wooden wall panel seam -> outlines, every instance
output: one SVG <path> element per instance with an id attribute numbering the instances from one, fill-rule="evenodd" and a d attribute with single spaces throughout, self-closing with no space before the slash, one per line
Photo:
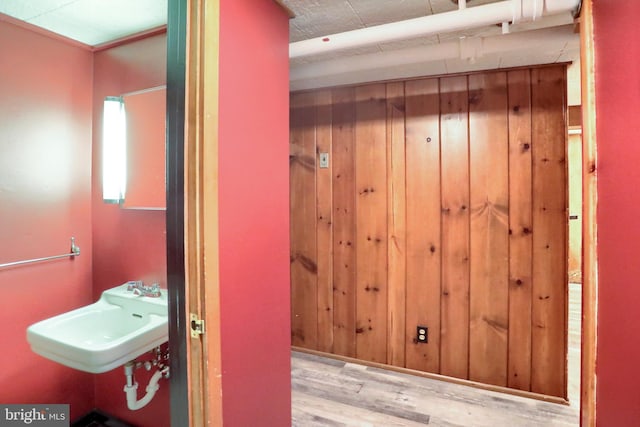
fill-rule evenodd
<path id="1" fill-rule="evenodd" d="M 388 250 L 387 259 L 388 323 L 389 338 L 387 345 L 387 363 L 392 365 L 405 366 L 405 360 L 406 298 L 406 197 L 404 191 L 406 186 L 405 171 L 405 143 L 406 139 L 405 130 L 405 91 L 403 82 L 386 84 L 386 104 L 387 116 L 386 120 L 387 150 L 387 197 L 388 201 L 387 234 Z"/>
<path id="2" fill-rule="evenodd" d="M 469 243 L 470 253 L 469 378 L 474 381 L 502 386 L 506 386 L 508 311 L 507 303 L 508 295 L 508 158 L 507 86 L 505 72 L 493 72 L 469 76 L 469 145 L 470 223 Z"/>
<path id="3" fill-rule="evenodd" d="M 470 360 L 471 346 L 470 334 L 471 316 L 471 255 L 471 217 L 469 213 L 467 220 L 467 252 L 468 256 L 467 291 L 468 298 L 467 309 L 467 360 L 466 379 L 470 379 L 471 359 Z M 466 121 L 467 125 L 467 175 L 468 181 L 467 185 L 468 193 L 468 198 L 469 212 L 471 209 L 471 196 L 472 180 L 470 167 L 471 165 L 471 154 L 470 119 L 469 81 L 470 75 L 465 76 L 467 87 L 467 111 L 466 113 L 467 117 Z"/>
<path id="4" fill-rule="evenodd" d="M 508 72 L 508 79 L 510 146 L 509 178 L 510 194 L 514 199 L 510 209 L 510 237 L 509 302 L 510 324 L 509 335 L 508 386 L 524 390 L 530 390 L 531 328 L 530 304 L 532 296 L 530 255 L 532 251 L 530 202 L 533 192 L 531 184 L 531 109 L 530 104 L 531 80 L 529 70 Z M 517 338 L 520 347 L 524 346 L 522 353 L 515 347 Z M 526 189 L 520 188 L 515 184 L 521 184 L 524 177 Z M 512 314 L 524 312 L 529 314 L 516 317 Z M 529 319 L 524 330 L 522 330 L 522 321 Z M 526 213 L 525 222 L 521 222 L 522 212 Z M 526 259 L 522 270 L 522 262 L 516 262 L 521 258 Z M 523 132 L 526 139 L 519 140 Z M 520 159 L 524 156 L 524 164 Z M 524 354 L 526 358 L 519 357 Z"/>
<path id="5" fill-rule="evenodd" d="M 386 158 L 386 88 L 384 84 L 379 83 L 356 87 L 355 157 L 356 161 L 355 181 L 356 185 L 356 223 L 357 283 L 356 338 L 356 353 L 359 358 L 377 362 L 386 362 L 387 358 L 386 342 L 388 338 L 387 321 L 388 302 L 387 297 L 387 227 Z"/>
<path id="6" fill-rule="evenodd" d="M 353 88 L 332 89 L 332 150 L 330 158 L 332 177 L 333 224 L 334 236 L 333 244 L 334 252 L 333 290 L 334 302 L 333 324 L 334 330 L 334 353 L 355 358 L 355 310 L 356 306 L 355 291 L 356 276 L 355 263 L 356 227 L 354 214 L 355 206 L 355 194 L 354 181 L 355 165 L 353 140 L 354 136 L 353 124 L 355 120 L 355 92 Z"/>
<path id="7" fill-rule="evenodd" d="M 511 166 L 511 144 L 512 140 L 511 135 L 511 126 L 512 126 L 510 113 L 511 111 L 511 100 L 509 91 L 510 83 L 509 74 L 507 71 L 506 76 L 506 85 L 507 91 L 506 95 L 507 99 L 507 122 L 508 138 L 507 143 L 508 151 L 507 180 L 507 189 L 509 200 L 508 209 L 508 226 L 510 235 L 508 242 L 508 257 L 509 261 L 507 272 L 507 284 L 508 288 L 507 297 L 507 314 L 508 318 L 507 345 L 506 386 L 508 386 L 510 377 L 510 336 L 511 326 L 510 322 L 511 306 L 511 275 L 512 271 L 511 266 L 511 236 L 513 232 L 511 225 L 511 204 L 512 200 L 511 195 Z"/>
<path id="8" fill-rule="evenodd" d="M 534 245 L 533 266 L 534 280 L 533 319 L 534 323 L 533 334 L 534 351 L 532 362 L 532 391 L 537 392 L 544 390 L 550 394 L 566 397 L 566 365 L 561 359 L 566 353 L 566 327 L 561 329 L 554 326 L 560 324 L 565 325 L 567 268 L 565 231 L 566 227 L 566 187 L 562 181 L 566 178 L 565 168 L 566 126 L 564 115 L 566 101 L 562 92 L 564 85 L 564 69 L 560 68 L 537 69 L 533 73 L 532 99 L 533 111 L 536 115 L 533 124 L 534 201 L 533 232 Z M 562 242 L 558 243 L 557 236 L 562 236 Z"/>
<path id="9" fill-rule="evenodd" d="M 290 164 L 292 177 L 290 185 L 291 191 L 291 265 L 292 319 L 292 344 L 308 348 L 317 348 L 317 254 L 316 229 L 316 182 L 315 153 L 316 149 L 315 94 L 301 94 L 292 96 L 291 104 L 292 118 Z"/>
<path id="10" fill-rule="evenodd" d="M 317 330 L 316 334 L 318 338 L 317 349 L 321 351 L 333 352 L 333 293 L 332 289 L 333 265 L 333 225 L 332 216 L 333 212 L 332 199 L 332 163 L 330 159 L 328 168 L 322 168 L 316 167 L 316 247 L 318 271 L 317 279 L 318 283 Z M 316 92 L 315 104 L 316 108 L 316 147 L 315 164 L 320 165 L 320 153 L 330 153 L 332 145 L 331 132 L 331 91 L 325 90 Z"/>
<path id="11" fill-rule="evenodd" d="M 442 298 L 444 290 L 443 287 L 442 271 L 443 255 L 443 243 L 444 239 L 443 230 L 442 201 L 443 194 L 442 189 L 442 179 L 441 172 L 443 167 L 442 154 L 442 127 L 441 125 L 442 109 L 440 101 L 438 101 L 438 110 L 437 118 L 438 122 L 438 141 L 439 145 L 438 158 L 439 166 L 438 170 L 439 178 L 439 187 L 438 198 L 440 211 L 439 220 L 439 260 L 440 264 L 439 277 L 439 297 L 438 302 L 439 308 L 439 327 L 438 334 L 439 338 L 438 357 L 438 374 L 442 374 L 442 325 L 443 321 L 442 316 Z M 438 100 L 442 97 L 442 79 L 438 77 Z"/>
<path id="12" fill-rule="evenodd" d="M 413 368 L 436 373 L 440 371 L 440 332 L 441 312 L 440 308 L 441 290 L 441 241 L 440 124 L 439 79 L 420 79 L 406 82 L 405 86 L 406 128 L 406 187 L 406 249 L 407 253 L 406 266 L 407 271 L 406 284 L 407 299 L 406 306 L 407 325 L 406 330 L 406 367 Z M 416 342 L 416 329 L 418 325 L 428 327 L 428 344 Z"/>
<path id="13" fill-rule="evenodd" d="M 442 303 L 441 374 L 468 379 L 469 324 L 469 192 L 468 95 L 468 76 L 441 78 L 441 94 L 440 98 L 442 139 L 441 143 L 442 229 L 442 265 Z"/>

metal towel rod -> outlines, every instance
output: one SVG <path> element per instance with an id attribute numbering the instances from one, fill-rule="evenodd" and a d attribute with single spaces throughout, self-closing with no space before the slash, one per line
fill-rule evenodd
<path id="1" fill-rule="evenodd" d="M 0 268 L 7 267 L 37 262 L 67 257 L 74 257 L 80 255 L 80 249 L 75 243 L 75 238 L 71 236 L 71 246 L 70 253 L 59 255 L 45 257 L 26 260 L 12 262 L 0 264 Z"/>

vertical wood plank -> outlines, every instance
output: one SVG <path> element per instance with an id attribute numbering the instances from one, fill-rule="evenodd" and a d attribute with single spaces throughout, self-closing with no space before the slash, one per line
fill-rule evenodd
<path id="1" fill-rule="evenodd" d="M 356 356 L 356 282 L 355 187 L 355 89 L 351 87 L 332 90 L 332 153 L 330 163 L 332 172 L 333 196 L 333 298 L 334 302 L 333 337 L 333 351 L 337 354 L 352 357 Z"/>
<path id="2" fill-rule="evenodd" d="M 291 265 L 292 345 L 315 349 L 317 344 L 317 293 L 316 228 L 316 196 L 315 163 L 316 153 L 315 128 L 315 95 L 311 93 L 293 94 L 291 98 L 290 165 L 290 188 L 291 200 L 290 204 L 291 254 Z"/>
<path id="3" fill-rule="evenodd" d="M 508 218 L 509 201 L 508 194 L 508 129 L 506 72 L 469 75 L 469 82 L 470 198 L 470 282 L 469 379 L 484 383 L 506 386 L 507 380 L 508 280 L 509 255 Z"/>
<path id="4" fill-rule="evenodd" d="M 581 393 L 580 405 L 581 409 L 580 421 L 582 427 L 595 427 L 596 393 L 596 379 L 597 299 L 597 160 L 595 89 L 595 59 L 593 9 L 593 0 L 584 0 L 582 3 L 580 31 L 582 116 L 583 132 L 583 198 L 582 217 L 583 225 L 582 306 Z"/>
<path id="5" fill-rule="evenodd" d="M 328 168 L 317 168 L 316 178 L 317 228 L 317 256 L 318 276 L 317 280 L 318 294 L 317 316 L 318 320 L 317 331 L 317 344 L 316 349 L 320 351 L 329 352 L 333 350 L 333 268 L 332 213 L 332 172 L 331 167 L 332 163 L 330 159 Z M 331 137 L 331 92 L 326 90 L 316 92 L 316 145 L 317 149 L 316 165 L 320 164 L 320 153 L 330 153 L 332 144 Z"/>
<path id="6" fill-rule="evenodd" d="M 441 374 L 461 378 L 468 378 L 469 348 L 469 169 L 468 146 L 468 88 L 466 76 L 442 78 L 440 82 L 441 140 L 441 198 L 442 220 L 442 293 L 441 316 Z"/>
<path id="7" fill-rule="evenodd" d="M 386 137 L 386 88 L 383 83 L 356 87 L 356 101 L 355 148 L 356 168 L 355 172 L 356 196 L 357 277 L 356 340 L 356 354 L 359 359 L 386 363 L 387 349 L 387 230 Z"/>
<path id="8" fill-rule="evenodd" d="M 568 270 L 569 282 L 574 283 L 582 283 L 582 275 L 581 271 L 582 265 L 582 189 L 582 135 L 578 134 L 569 134 L 567 143 L 569 208 L 568 212 L 570 217 L 574 215 L 578 218 L 569 220 L 569 253 Z"/>
<path id="9" fill-rule="evenodd" d="M 440 119 L 439 84 L 438 79 L 409 80 L 405 83 L 406 111 L 406 192 L 407 196 L 406 219 L 407 234 L 406 281 L 406 367 L 435 373 L 440 373 L 440 311 L 441 289 L 441 245 L 440 166 Z M 416 329 L 418 325 L 428 327 L 428 344 L 418 343 L 416 339 Z"/>
<path id="10" fill-rule="evenodd" d="M 567 294 L 567 223 L 566 136 L 567 132 L 564 113 L 566 109 L 565 88 L 565 66 L 532 69 L 532 127 L 533 185 L 533 241 L 532 364 L 532 391 L 566 398 Z"/>
<path id="11" fill-rule="evenodd" d="M 509 224 L 510 235 L 509 296 L 509 337 L 508 360 L 508 387 L 529 391 L 531 387 L 531 323 L 532 269 L 532 179 L 531 138 L 531 121 L 530 70 L 518 70 L 508 72 L 509 122 L 509 195 L 510 201 Z"/>
<path id="12" fill-rule="evenodd" d="M 406 213 L 405 170 L 405 98 L 403 82 L 387 83 L 386 93 L 387 113 L 387 183 L 388 205 L 387 224 L 388 268 L 388 326 L 387 363 L 392 365 L 405 367 L 405 352 L 406 258 Z"/>

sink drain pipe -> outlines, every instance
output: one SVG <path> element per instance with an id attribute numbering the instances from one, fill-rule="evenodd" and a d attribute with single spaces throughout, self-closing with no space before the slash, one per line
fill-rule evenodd
<path id="1" fill-rule="evenodd" d="M 137 410 L 142 408 L 150 402 L 159 388 L 159 381 L 163 376 L 168 377 L 169 367 L 165 366 L 155 372 L 152 376 L 146 388 L 146 392 L 145 396 L 138 400 L 137 395 L 138 384 L 134 378 L 133 372 L 136 367 L 136 363 L 132 361 L 125 364 L 124 368 L 126 379 L 126 384 L 124 387 L 124 391 L 126 394 L 127 405 L 130 410 Z"/>

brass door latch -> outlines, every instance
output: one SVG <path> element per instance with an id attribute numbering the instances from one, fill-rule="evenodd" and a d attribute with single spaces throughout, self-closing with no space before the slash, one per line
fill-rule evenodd
<path id="1" fill-rule="evenodd" d="M 205 333 L 205 324 L 204 320 L 198 318 L 197 314 L 190 313 L 190 333 L 192 338 L 197 338 Z"/>

